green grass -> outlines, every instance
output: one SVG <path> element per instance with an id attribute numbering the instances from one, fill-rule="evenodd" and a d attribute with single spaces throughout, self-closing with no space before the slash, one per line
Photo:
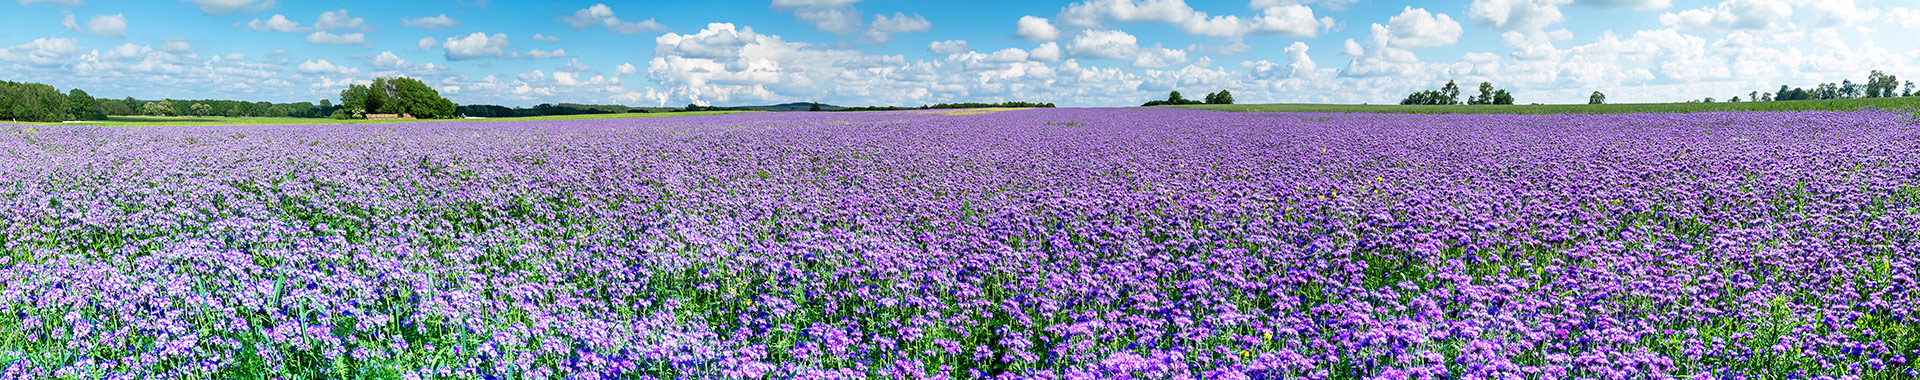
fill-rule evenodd
<path id="1" fill-rule="evenodd" d="M 1870 98 L 1858 99 L 1752 102 L 1616 104 L 1590 105 L 1582 104 L 1520 105 L 1457 105 L 1445 106 L 1421 105 L 1293 104 L 1180 105 L 1167 107 L 1238 112 L 1317 112 L 1340 113 L 1400 113 L 1423 114 L 1604 114 L 1627 113 L 1670 113 L 1748 111 L 1851 111 L 1870 106 L 1885 109 L 1920 107 L 1920 97 Z"/>
<path id="2" fill-rule="evenodd" d="M 680 116 L 718 115 L 751 112 L 755 111 L 701 111 L 697 112 L 592 114 L 507 118 L 420 120 L 345 120 L 326 118 L 256 117 L 242 117 L 238 118 L 213 116 L 207 117 L 179 116 L 112 116 L 106 121 L 70 124 L 22 122 L 18 124 L 41 125 L 71 125 L 126 126 L 206 126 L 229 125 L 304 125 L 393 123 L 461 121 L 493 122 L 502 121 L 592 120 L 607 119 L 646 118 Z"/>

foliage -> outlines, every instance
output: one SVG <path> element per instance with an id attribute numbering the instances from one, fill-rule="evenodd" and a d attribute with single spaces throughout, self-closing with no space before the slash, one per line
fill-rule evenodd
<path id="1" fill-rule="evenodd" d="M 1402 105 L 1454 105 L 1461 104 L 1459 100 L 1460 89 L 1455 82 L 1450 80 L 1439 90 L 1426 90 L 1420 91 L 1410 94 L 1399 103 Z M 1484 87 L 1489 87 L 1492 85 L 1488 84 Z"/>
<path id="2" fill-rule="evenodd" d="M 53 122 L 71 120 L 71 100 L 67 95 L 63 95 L 55 88 L 46 84 L 0 81 L 0 120 L 10 120 L 41 122 Z"/>
<path id="3" fill-rule="evenodd" d="M 408 114 L 420 119 L 443 119 L 456 117 L 456 105 L 441 96 L 436 90 L 416 79 L 405 77 L 375 78 L 371 83 L 366 85 L 354 84 L 341 92 L 341 104 L 345 116 L 351 118 L 363 118 L 368 114 Z"/>
<path id="4" fill-rule="evenodd" d="M 1489 82 L 1482 82 L 1479 87 L 1480 95 L 1475 96 L 1470 98 L 1467 104 L 1472 105 L 1513 105 L 1513 100 L 1512 95 L 1504 89 L 1495 90 L 1493 85 Z"/>
<path id="5" fill-rule="evenodd" d="M 71 118 L 79 120 L 104 120 L 106 115 L 96 100 L 81 89 L 76 88 L 70 90 L 67 97 L 69 106 L 68 111 Z"/>
<path id="6" fill-rule="evenodd" d="M 1606 95 L 1599 91 L 1595 91 L 1590 95 L 1588 104 L 1593 105 L 1597 105 L 1606 104 Z"/>
<path id="7" fill-rule="evenodd" d="M 1209 93 L 1205 98 L 1205 104 L 1234 104 L 1234 99 L 1229 90 L 1222 90 L 1216 93 Z"/>
<path id="8" fill-rule="evenodd" d="M 1163 105 L 1180 105 L 1205 104 L 1201 101 L 1191 100 L 1184 98 L 1180 92 L 1176 90 L 1177 91 L 1170 91 L 1168 98 L 1164 100 L 1155 100 L 1144 103 L 1142 107 L 1158 106 Z"/>

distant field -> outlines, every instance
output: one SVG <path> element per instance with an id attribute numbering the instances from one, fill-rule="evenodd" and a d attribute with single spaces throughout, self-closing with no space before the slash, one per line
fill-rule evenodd
<path id="1" fill-rule="evenodd" d="M 392 123 L 454 121 L 529 121 L 552 120 L 578 120 L 644 118 L 730 114 L 755 111 L 701 111 L 699 112 L 594 114 L 508 118 L 428 120 L 344 120 L 324 118 L 250 117 L 233 118 L 229 117 L 157 116 L 113 116 L 105 121 L 67 124 L 72 125 L 127 126 L 199 126 L 222 125 L 297 125 Z M 26 123 L 19 124 L 47 125 L 64 125 L 61 123 Z"/>
<path id="2" fill-rule="evenodd" d="M 1870 106 L 1886 109 L 1920 107 L 1920 97 L 1833 100 L 1780 101 L 1774 102 L 1614 104 L 1592 105 L 1578 104 L 1528 105 L 1497 106 L 1493 105 L 1457 105 L 1447 106 L 1411 105 L 1294 104 L 1179 105 L 1167 107 L 1238 112 L 1309 112 L 1451 114 L 1606 114 L 1629 113 L 1678 113 L 1734 111 L 1802 111 L 1825 110 L 1855 110 Z"/>

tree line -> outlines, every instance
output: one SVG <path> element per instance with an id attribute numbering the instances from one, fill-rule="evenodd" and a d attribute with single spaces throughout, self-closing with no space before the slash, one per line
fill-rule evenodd
<path id="1" fill-rule="evenodd" d="M 1140 105 L 1144 107 L 1167 105 L 1215 104 L 1234 104 L 1235 101 L 1230 91 L 1224 90 L 1207 94 L 1203 100 L 1193 100 L 1184 98 L 1178 90 L 1170 92 L 1168 98 L 1164 100 L 1153 100 Z"/>
<path id="2" fill-rule="evenodd" d="M 1450 80 L 1440 90 L 1428 90 L 1418 91 L 1410 94 L 1399 103 L 1402 105 L 1458 105 L 1463 103 L 1459 100 L 1461 90 L 1455 81 Z M 1479 86 L 1479 95 L 1470 97 L 1464 104 L 1473 105 L 1514 105 L 1514 99 L 1510 92 L 1504 89 L 1496 89 L 1491 82 L 1482 82 Z"/>

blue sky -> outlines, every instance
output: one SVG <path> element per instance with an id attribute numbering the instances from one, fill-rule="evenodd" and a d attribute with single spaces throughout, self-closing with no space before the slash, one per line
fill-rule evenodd
<path id="1" fill-rule="evenodd" d="M 1486 80 L 1514 92 L 1520 103 L 1573 103 L 1598 89 L 1615 102 L 1655 102 L 1745 96 L 1750 92 L 1865 78 L 1870 69 L 1920 77 L 1920 2 L 1862 0 L 1473 0 L 1459 1 L 1259 0 L 908 1 L 902 0 L 774 0 L 723 2 L 529 2 L 475 0 L 282 2 L 273 0 L 16 0 L 0 17 L 0 79 L 79 87 L 98 97 L 246 99 L 282 102 L 334 98 L 347 84 L 400 74 L 423 79 L 457 102 L 520 106 L 565 102 L 651 106 L 772 104 L 807 100 L 848 105 L 916 105 L 940 102 L 1027 100 L 1082 106 L 1134 105 L 1178 89 L 1193 97 L 1229 88 L 1241 102 L 1392 103 L 1409 92 L 1457 79 L 1465 88 Z"/>

